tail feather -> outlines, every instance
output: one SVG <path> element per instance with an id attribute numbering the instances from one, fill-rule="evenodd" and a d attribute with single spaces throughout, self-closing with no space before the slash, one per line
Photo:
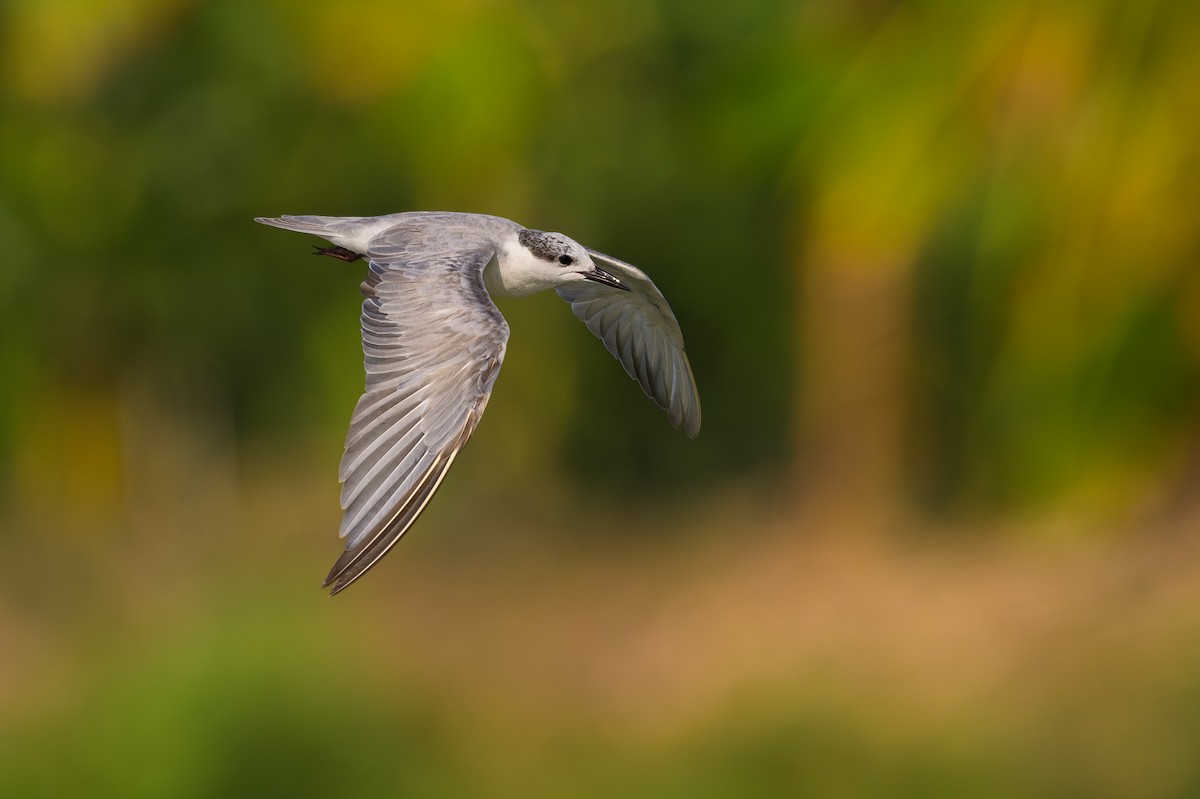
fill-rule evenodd
<path id="1" fill-rule="evenodd" d="M 277 218 L 257 217 L 255 221 L 272 227 L 319 236 L 340 247 L 360 255 L 366 254 L 370 239 L 377 233 L 391 224 L 389 217 L 344 217 L 305 215 L 283 215 Z"/>
<path id="2" fill-rule="evenodd" d="M 319 216 L 310 215 L 283 215 L 277 218 L 259 217 L 254 221 L 267 225 L 287 230 L 318 235 L 325 233 L 336 233 L 344 229 L 347 223 L 358 222 L 357 218 Z"/>

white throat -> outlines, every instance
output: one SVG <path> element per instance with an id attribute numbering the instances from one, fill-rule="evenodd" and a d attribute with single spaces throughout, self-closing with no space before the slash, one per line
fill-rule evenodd
<path id="1" fill-rule="evenodd" d="M 518 241 L 517 234 L 513 233 L 502 242 L 495 255 L 484 270 L 485 287 L 493 296 L 521 296 L 552 288 L 564 282 L 566 271 L 560 265 L 537 257 L 526 247 Z"/>

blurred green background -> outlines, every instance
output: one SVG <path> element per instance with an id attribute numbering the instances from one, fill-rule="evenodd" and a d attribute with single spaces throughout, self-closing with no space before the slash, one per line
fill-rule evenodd
<path id="1" fill-rule="evenodd" d="M 0 6 L 0 655 L 0 794 L 7 796 L 724 796 L 1187 797 L 1200 793 L 1200 5 L 1186 0 L 890 0 L 525 2 L 341 0 L 10 0 Z M 284 213 L 362 215 L 419 209 L 488 212 L 567 235 L 644 267 L 670 299 L 686 335 L 706 414 L 697 441 L 678 434 L 555 296 L 503 302 L 512 343 L 485 421 L 415 531 L 364 581 L 332 601 L 317 586 L 339 549 L 336 470 L 346 423 L 363 381 L 357 317 L 362 266 L 309 257 L 310 240 L 253 225 L 251 217 Z"/>

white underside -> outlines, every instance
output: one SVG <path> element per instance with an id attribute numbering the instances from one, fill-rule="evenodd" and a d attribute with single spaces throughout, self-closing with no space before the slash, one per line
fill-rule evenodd
<path id="1" fill-rule="evenodd" d="M 554 288 L 570 278 L 572 273 L 556 263 L 537 258 L 525 247 L 519 243 L 515 232 L 501 242 L 495 257 L 489 262 L 484 271 L 485 286 L 492 296 L 522 296 Z"/>
<path id="2" fill-rule="evenodd" d="M 334 235 L 322 234 L 333 244 L 363 255 L 368 254 L 370 241 L 378 235 L 394 226 L 396 221 L 390 216 L 385 216 L 354 225 L 348 225 L 346 232 Z"/>

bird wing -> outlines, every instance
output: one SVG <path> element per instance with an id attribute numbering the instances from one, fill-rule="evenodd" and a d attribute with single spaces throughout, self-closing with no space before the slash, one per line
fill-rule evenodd
<path id="1" fill-rule="evenodd" d="M 622 364 L 628 374 L 640 384 L 645 393 L 667 412 L 671 424 L 694 438 L 700 430 L 701 410 L 697 389 L 679 326 L 666 300 L 647 275 L 634 266 L 602 253 L 588 250 L 595 266 L 618 278 L 629 287 L 630 291 L 583 279 L 558 287 L 557 294 L 570 303 L 574 313 Z"/>
<path id="2" fill-rule="evenodd" d="M 480 420 L 503 359 L 509 328 L 485 289 L 482 272 L 495 253 L 494 244 L 481 240 L 438 241 L 411 229 L 398 228 L 372 239 L 361 319 L 367 388 L 355 407 L 339 471 L 343 517 L 340 534 L 348 543 L 323 584 L 336 595 L 382 558 L 417 519 Z"/>

